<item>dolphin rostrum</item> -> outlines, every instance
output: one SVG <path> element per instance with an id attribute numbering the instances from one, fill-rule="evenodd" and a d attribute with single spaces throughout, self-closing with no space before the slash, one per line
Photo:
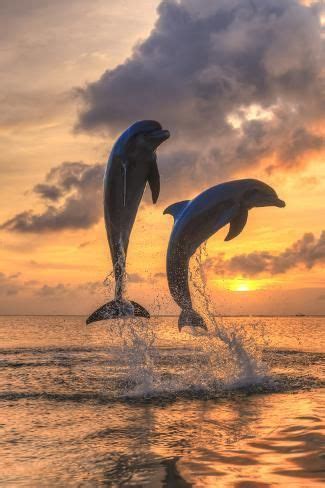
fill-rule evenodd
<path id="1" fill-rule="evenodd" d="M 178 324 L 180 331 L 183 326 L 195 326 L 207 328 L 203 319 L 193 308 L 189 289 L 188 276 L 189 260 L 201 244 L 225 225 L 231 224 L 225 241 L 229 241 L 239 235 L 244 228 L 248 217 L 248 211 L 255 207 L 273 206 L 284 207 L 286 203 L 279 199 L 275 191 L 268 185 L 258 180 L 252 179 L 243 179 L 220 184 L 210 188 L 191 200 L 182 201 L 171 205 L 164 210 L 164 214 L 171 214 L 174 218 L 174 224 L 170 238 L 167 254 L 167 276 L 169 288 L 172 296 L 181 309 Z"/>
<path id="2" fill-rule="evenodd" d="M 140 316 L 149 318 L 150 316 L 147 310 L 135 302 L 126 300 L 124 296 L 126 275 L 126 259 L 129 240 L 139 205 L 147 182 L 151 188 L 153 204 L 157 201 L 160 190 L 160 179 L 157 165 L 156 150 L 161 143 L 170 137 L 169 130 L 164 130 L 158 122 L 150 120 L 144 120 L 135 123 L 126 130 L 116 141 L 109 158 L 104 178 L 104 211 L 105 223 L 115 278 L 115 299 L 105 304 L 90 315 L 86 322 L 87 324 L 100 320 L 124 317 Z"/>

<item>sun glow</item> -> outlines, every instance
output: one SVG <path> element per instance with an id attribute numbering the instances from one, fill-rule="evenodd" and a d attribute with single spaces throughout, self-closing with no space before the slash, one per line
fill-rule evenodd
<path id="1" fill-rule="evenodd" d="M 234 278 L 230 279 L 216 279 L 212 280 L 217 287 L 227 290 L 235 292 L 248 292 L 255 291 L 261 288 L 261 284 L 257 281 L 240 278 Z"/>
<path id="2" fill-rule="evenodd" d="M 242 283 L 236 286 L 238 287 L 234 289 L 236 290 L 234 291 L 239 291 L 239 292 L 243 291 L 247 292 L 245 291 L 250 291 L 250 288 L 248 284 L 246 283 Z"/>
<path id="3" fill-rule="evenodd" d="M 249 281 L 237 280 L 231 280 L 233 281 L 229 284 L 229 288 L 231 291 L 242 292 L 248 292 L 254 290 L 255 288 Z"/>

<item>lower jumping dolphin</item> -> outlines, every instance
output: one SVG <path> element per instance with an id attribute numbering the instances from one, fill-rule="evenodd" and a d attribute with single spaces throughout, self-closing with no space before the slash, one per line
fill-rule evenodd
<path id="1" fill-rule="evenodd" d="M 124 132 L 115 143 L 108 161 L 104 179 L 104 211 L 105 223 L 115 278 L 115 299 L 105 304 L 90 315 L 86 322 L 87 324 L 100 320 L 131 316 L 141 316 L 149 318 L 150 316 L 147 310 L 135 302 L 128 301 L 124 297 L 126 274 L 126 258 L 130 236 L 140 202 L 147 182 L 151 188 L 153 204 L 157 201 L 160 189 L 160 181 L 155 149 L 170 136 L 168 129 L 164 131 L 158 122 L 150 120 L 143 120 L 135 123 Z"/>
<path id="2" fill-rule="evenodd" d="M 164 210 L 164 214 L 171 214 L 174 218 L 174 224 L 169 242 L 167 254 L 167 276 L 169 288 L 172 296 L 181 309 L 178 324 L 180 331 L 185 326 L 195 326 L 207 328 L 203 318 L 193 309 L 188 282 L 188 271 L 190 258 L 201 244 L 225 225 L 230 224 L 230 229 L 224 241 L 228 241 L 239 235 L 244 228 L 248 217 L 248 211 L 255 207 L 273 206 L 284 207 L 286 203 L 279 199 L 275 191 L 268 185 L 258 180 L 252 179 L 243 179 L 220 184 L 205 191 L 192 200 L 182 201 L 171 205 Z"/>

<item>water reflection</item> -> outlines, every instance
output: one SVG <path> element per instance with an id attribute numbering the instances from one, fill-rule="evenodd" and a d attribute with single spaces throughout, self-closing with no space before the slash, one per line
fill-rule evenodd
<path id="1" fill-rule="evenodd" d="M 88 453 L 93 455 L 93 468 L 99 469 L 98 475 L 107 486 L 189 486 L 218 486 L 218 480 L 225 486 L 261 486 L 266 479 L 270 485 L 278 483 L 287 487 L 294 479 L 297 487 L 303 478 L 311 480 L 316 484 L 324 479 L 324 459 L 320 453 L 325 441 L 322 419 L 311 397 L 297 394 L 294 403 L 289 395 L 281 395 L 275 398 L 270 396 L 241 398 L 227 402 L 184 402 L 163 407 L 153 406 L 137 406 L 113 413 L 114 422 L 108 422 L 110 426 L 85 437 L 81 444 Z"/>
<path id="2" fill-rule="evenodd" d="M 214 389 L 210 398 L 206 393 L 196 389 L 166 391 L 154 399 L 146 397 L 127 398 L 121 394 L 125 389 L 129 367 L 110 343 L 104 328 L 82 329 L 81 320 L 50 318 L 47 322 L 40 318 L 29 322 L 20 318 L 17 323 L 11 319 L 0 319 L 0 335 L 3 339 L 0 362 L 0 485 L 16 487 L 132 486 L 137 487 L 258 487 L 275 486 L 304 487 L 323 486 L 325 480 L 324 435 L 324 395 L 321 381 L 324 358 L 319 319 L 308 323 L 290 322 L 291 330 L 299 331 L 306 350 L 297 350 L 294 343 L 289 346 L 288 324 L 287 320 L 270 323 L 272 349 L 267 350 L 262 359 L 269 365 L 273 383 L 260 385 L 255 394 L 247 387 L 235 392 Z M 191 337 L 175 335 L 173 327 L 168 333 L 168 324 L 161 324 L 155 369 L 161 378 L 182 375 L 181 385 L 192 385 L 187 381 L 193 361 L 199 359 L 199 354 L 191 350 Z M 313 350 L 311 336 L 315 333 Z"/>

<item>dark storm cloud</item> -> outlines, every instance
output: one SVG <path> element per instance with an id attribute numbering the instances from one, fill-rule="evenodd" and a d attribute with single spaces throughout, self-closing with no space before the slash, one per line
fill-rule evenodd
<path id="1" fill-rule="evenodd" d="M 235 256 L 226 261 L 221 255 L 216 258 L 209 258 L 206 263 L 207 270 L 211 269 L 218 274 L 232 274 L 240 273 L 246 276 L 255 276 L 262 273 L 273 275 L 284 273 L 293 268 L 302 265 L 309 269 L 317 265 L 325 263 L 325 231 L 323 231 L 318 239 L 313 233 L 307 233 L 289 247 L 279 254 L 273 254 L 269 252 L 255 252 Z"/>
<path id="2" fill-rule="evenodd" d="M 54 201 L 56 201 L 60 198 L 62 194 L 62 190 L 56 186 L 54 185 L 43 184 L 45 183 L 41 184 L 37 184 L 34 188 L 34 192 L 38 194 L 43 198 Z"/>
<path id="3" fill-rule="evenodd" d="M 320 135 L 309 131 L 310 123 L 318 121 L 322 114 L 321 77 L 321 29 L 319 20 L 320 2 L 307 7 L 296 0 L 221 0 L 214 2 L 207 0 L 163 0 L 158 9 L 158 21 L 148 38 L 136 46 L 131 57 L 114 69 L 106 71 L 99 80 L 79 90 L 87 108 L 81 113 L 78 126 L 79 130 L 92 131 L 106 129 L 114 135 L 138 118 L 157 118 L 173 132 L 173 143 L 179 150 L 196 151 L 198 157 L 189 159 L 183 154 L 183 163 L 173 163 L 173 157 L 168 157 L 166 171 L 175 168 L 182 174 L 181 166 L 187 163 L 188 175 L 193 169 L 200 174 L 201 182 L 212 168 L 220 177 L 257 164 L 263 158 L 274 158 L 269 171 L 278 166 L 290 168 L 301 163 L 307 152 L 321 149 L 322 141 Z M 254 113 L 253 107 L 260 107 L 260 113 Z"/>
<path id="4" fill-rule="evenodd" d="M 65 162 L 58 166 L 52 169 L 47 175 L 44 183 L 36 185 L 33 190 L 47 205 L 45 209 L 42 213 L 36 213 L 31 210 L 25 211 L 16 215 L 2 224 L 0 229 L 9 230 L 19 232 L 39 232 L 54 231 L 74 228 L 75 229 L 84 229 L 90 227 L 99 221 L 102 213 L 102 188 L 103 166 L 99 164 L 89 165 L 82 162 Z M 49 200 L 56 203 L 55 205 L 46 203 Z"/>

